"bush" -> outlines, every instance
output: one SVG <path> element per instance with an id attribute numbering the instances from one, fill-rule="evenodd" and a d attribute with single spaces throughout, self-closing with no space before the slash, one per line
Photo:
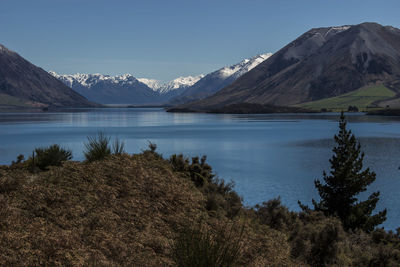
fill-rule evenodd
<path id="1" fill-rule="evenodd" d="M 293 230 L 296 226 L 298 218 L 297 213 L 289 211 L 287 207 L 283 206 L 281 203 L 280 197 L 262 203 L 262 205 L 255 205 L 255 213 L 261 224 L 265 224 L 274 229 L 282 231 Z"/>
<path id="2" fill-rule="evenodd" d="M 211 229 L 199 223 L 199 226 L 191 227 L 187 225 L 181 230 L 176 239 L 173 248 L 173 257 L 177 265 L 177 266 L 188 267 L 186 266 L 198 267 L 202 266 L 207 267 L 219 266 L 217 267 L 231 266 L 238 262 L 241 256 L 241 241 L 243 233 L 243 227 L 240 231 L 233 225 L 230 227 L 223 227 L 211 230 Z"/>
<path id="3" fill-rule="evenodd" d="M 234 184 L 233 182 L 227 183 L 222 179 L 214 177 L 211 182 L 207 184 L 208 185 L 202 189 L 203 193 L 206 194 L 207 199 L 206 206 L 206 210 L 215 212 L 223 211 L 228 218 L 232 218 L 239 214 L 242 208 L 242 200 L 238 194 L 233 190 Z"/>
<path id="4" fill-rule="evenodd" d="M 215 176 L 212 171 L 211 166 L 206 163 L 206 156 L 203 156 L 200 160 L 198 156 L 192 158 L 190 163 L 189 159 L 185 157 L 182 154 L 176 155 L 175 154 L 170 157 L 169 161 L 175 171 L 188 173 L 190 177 L 197 187 L 202 187 L 211 182 Z"/>
<path id="5" fill-rule="evenodd" d="M 345 233 L 341 223 L 338 218 L 324 216 L 321 212 L 310 211 L 300 214 L 300 219 L 301 223 L 297 225 L 296 229 L 292 232 L 290 240 L 292 244 L 292 254 L 294 257 L 306 262 L 312 266 L 326 266 L 332 264 L 339 264 L 341 260 L 339 257 L 343 249 L 340 245 L 345 237 Z"/>
<path id="6" fill-rule="evenodd" d="M 25 156 L 21 154 L 17 156 L 17 160 L 16 161 L 12 161 L 11 166 L 14 166 L 20 164 L 24 161 L 25 157 Z"/>
<path id="7" fill-rule="evenodd" d="M 40 148 L 36 148 L 34 152 L 36 153 L 35 157 L 34 155 L 28 159 L 28 165 L 31 165 L 33 167 L 37 167 L 41 170 L 48 170 L 48 166 L 61 166 L 63 161 L 67 161 L 72 159 L 72 151 L 67 149 L 62 148 L 59 144 L 55 144 L 48 147 Z"/>
<path id="8" fill-rule="evenodd" d="M 192 181 L 207 198 L 206 205 L 206 209 L 214 215 L 218 214 L 220 211 L 224 211 L 225 215 L 230 218 L 234 217 L 239 213 L 242 208 L 242 200 L 239 196 L 233 189 L 235 183 L 227 183 L 222 179 L 218 179 L 214 174 L 210 165 L 206 163 L 206 156 L 200 157 L 194 157 L 190 160 L 181 154 L 177 155 L 173 154 L 170 158 L 169 161 L 174 171 L 180 172 L 192 180 Z"/>

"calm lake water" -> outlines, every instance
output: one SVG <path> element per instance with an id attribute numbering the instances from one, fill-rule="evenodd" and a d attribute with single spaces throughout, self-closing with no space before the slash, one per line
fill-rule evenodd
<path id="1" fill-rule="evenodd" d="M 160 109 L 99 109 L 95 110 L 80 110 L 51 113 L 0 113 L 0 164 L 8 164 L 20 154 L 29 155 L 35 147 L 58 143 L 72 149 L 74 154 L 74 160 L 83 160 L 83 145 L 87 136 L 102 131 L 112 136 L 116 136 L 125 141 L 127 153 L 137 153 L 147 148 L 148 140 L 157 144 L 159 152 L 166 156 L 176 153 L 182 153 L 188 156 L 205 155 L 219 177 L 236 183 L 235 188 L 243 198 L 246 205 L 253 205 L 280 196 L 283 203 L 293 210 L 299 210 L 297 200 L 309 204 L 311 199 L 318 197 L 313 181 L 322 177 L 322 170 L 329 170 L 329 159 L 332 154 L 333 136 L 337 131 L 338 114 L 248 115 L 182 114 L 167 113 Z M 400 177 L 400 117 L 387 117 L 365 116 L 361 114 L 348 114 L 349 127 L 359 139 L 366 155 L 365 164 L 378 174 L 374 184 L 369 187 L 369 192 L 380 190 L 381 194 L 377 209 L 388 208 L 388 220 L 384 223 L 385 229 L 395 229 L 400 226 L 400 207 L 399 203 Z"/>

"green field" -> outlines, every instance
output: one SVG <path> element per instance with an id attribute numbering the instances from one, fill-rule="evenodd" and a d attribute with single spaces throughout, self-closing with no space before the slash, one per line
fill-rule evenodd
<path id="1" fill-rule="evenodd" d="M 366 88 L 364 88 L 345 94 L 335 97 L 328 98 L 316 101 L 304 103 L 297 105 L 297 106 L 313 110 L 317 110 L 326 109 L 330 111 L 337 111 L 346 110 L 350 106 L 355 106 L 361 111 L 372 109 L 374 109 L 373 104 L 374 102 L 384 100 L 395 96 L 397 94 L 390 90 L 383 85 L 379 85 Z"/>

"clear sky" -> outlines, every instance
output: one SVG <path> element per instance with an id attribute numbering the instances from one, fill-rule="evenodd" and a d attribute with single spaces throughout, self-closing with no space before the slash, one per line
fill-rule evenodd
<path id="1" fill-rule="evenodd" d="M 0 0 L 0 43 L 15 51 L 33 63 L 47 70 L 53 70 L 59 73 L 101 73 L 110 75 L 129 73 L 137 77 L 155 78 L 166 81 L 179 76 L 206 74 L 223 66 L 236 63 L 245 58 L 268 52 L 275 52 L 310 28 L 354 24 L 371 21 L 400 28 L 400 0 L 224 0 L 145 0 L 141 1 L 109 0 Z"/>

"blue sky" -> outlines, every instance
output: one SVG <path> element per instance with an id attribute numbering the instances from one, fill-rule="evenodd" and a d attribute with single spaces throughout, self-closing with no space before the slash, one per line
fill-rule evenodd
<path id="1" fill-rule="evenodd" d="M 355 24 L 367 21 L 371 21 L 400 28 L 400 0 L 373 1 L 369 0 L 240 0 L 205 0 L 201 1 L 181 0 L 146 1 L 101 0 L 0 0 L 0 43 L 15 51 L 35 64 L 47 70 L 54 70 L 59 73 L 89 73 L 118 74 L 129 73 L 137 77 L 155 78 L 166 81 L 176 77 L 211 72 L 223 66 L 236 63 L 244 58 L 267 52 L 275 52 L 288 43 L 309 29 L 315 27 Z"/>

